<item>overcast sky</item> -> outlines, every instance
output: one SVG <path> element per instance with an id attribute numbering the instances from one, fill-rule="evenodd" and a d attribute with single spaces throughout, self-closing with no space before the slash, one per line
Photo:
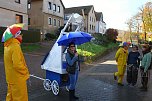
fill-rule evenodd
<path id="1" fill-rule="evenodd" d="M 115 28 L 125 30 L 123 29 L 127 30 L 127 25 L 125 23 L 130 17 L 134 15 L 139 11 L 139 7 L 140 7 L 146 3 L 146 2 L 151 1 L 152 3 L 152 0 L 62 0 L 66 8 L 79 6 L 90 5 L 94 5 L 95 11 L 99 12 L 103 12 L 104 20 L 106 22 L 107 26 L 107 28 Z"/>

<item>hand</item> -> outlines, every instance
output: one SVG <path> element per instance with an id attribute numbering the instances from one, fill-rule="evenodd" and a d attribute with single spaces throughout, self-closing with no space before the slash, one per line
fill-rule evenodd
<path id="1" fill-rule="evenodd" d="M 78 53 L 75 53 L 76 58 L 78 55 Z"/>
<path id="2" fill-rule="evenodd" d="M 145 69 L 144 72 L 145 73 L 146 73 Z"/>

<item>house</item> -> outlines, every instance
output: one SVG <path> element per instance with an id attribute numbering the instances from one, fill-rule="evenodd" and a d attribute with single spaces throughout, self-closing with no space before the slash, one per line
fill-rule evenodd
<path id="1" fill-rule="evenodd" d="M 71 14 L 73 13 L 77 13 L 82 16 L 83 16 L 85 24 L 84 22 L 84 30 L 89 33 L 95 33 L 96 19 L 94 8 L 94 6 L 92 5 L 88 5 L 90 6 L 82 6 L 69 8 L 65 8 L 65 14 L 64 19 L 67 20 L 68 20 Z"/>
<path id="2" fill-rule="evenodd" d="M 28 11 L 29 19 L 28 17 L 29 23 L 28 22 L 29 29 L 38 29 L 40 30 L 42 35 L 44 36 L 44 34 L 49 33 L 54 33 L 59 27 L 64 25 L 64 10 L 65 8 L 61 0 L 29 0 L 28 5 Z"/>
<path id="3" fill-rule="evenodd" d="M 28 22 L 27 7 L 27 0 L 0 0 L 0 27 L 6 27 L 11 25 L 15 23 L 25 23 L 24 29 L 27 30 L 28 28 Z"/>
<path id="4" fill-rule="evenodd" d="M 66 30 L 68 33 L 69 31 L 75 31 L 76 30 L 84 31 L 84 19 L 82 15 L 79 15 L 78 13 L 73 13 L 73 14 L 67 14 L 64 20 L 64 25 L 66 25 L 67 22 L 67 23 L 70 17 L 72 17 L 71 20 L 70 20 L 72 23 L 70 23 L 70 25 L 67 28 Z M 78 27 L 79 27 L 79 28 Z M 77 29 L 78 28 L 78 29 Z"/>
<path id="5" fill-rule="evenodd" d="M 96 18 L 96 33 L 99 33 L 104 34 L 106 31 L 106 24 L 103 20 L 103 13 L 101 12 L 95 12 Z"/>

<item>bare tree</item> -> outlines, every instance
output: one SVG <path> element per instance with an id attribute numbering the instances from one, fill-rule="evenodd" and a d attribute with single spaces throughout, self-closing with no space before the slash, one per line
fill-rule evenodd
<path id="1" fill-rule="evenodd" d="M 127 24 L 129 29 L 129 34 L 130 40 L 132 43 L 132 31 L 134 27 L 133 20 L 133 18 L 129 19 L 126 23 Z"/>

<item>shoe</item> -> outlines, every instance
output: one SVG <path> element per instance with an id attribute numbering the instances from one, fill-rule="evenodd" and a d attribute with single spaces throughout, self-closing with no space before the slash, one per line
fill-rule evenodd
<path id="1" fill-rule="evenodd" d="M 73 95 L 72 90 L 69 90 L 69 101 L 73 101 Z"/>
<path id="2" fill-rule="evenodd" d="M 75 94 L 75 90 L 69 90 L 69 101 L 74 101 L 79 99 L 79 97 L 76 97 Z"/>
<path id="3" fill-rule="evenodd" d="M 139 89 L 142 91 L 147 91 L 147 88 L 142 88 L 144 89 Z"/>
<path id="4" fill-rule="evenodd" d="M 77 100 L 80 98 L 75 96 L 73 98 Z"/>
<path id="5" fill-rule="evenodd" d="M 77 99 L 78 101 L 79 97 L 75 96 L 75 88 L 73 91 L 73 97 L 76 101 Z"/>
<path id="6" fill-rule="evenodd" d="M 118 83 L 118 86 L 124 86 L 124 84 L 120 83 Z"/>
<path id="7" fill-rule="evenodd" d="M 117 75 L 116 77 L 114 72 L 114 80 L 117 80 Z"/>
<path id="8" fill-rule="evenodd" d="M 135 85 L 137 84 L 132 84 L 133 87 L 137 86 Z"/>
<path id="9" fill-rule="evenodd" d="M 142 86 L 138 88 L 141 89 L 141 90 L 145 88 Z"/>
<path id="10" fill-rule="evenodd" d="M 130 83 L 126 84 L 129 86 L 132 84 Z"/>
<path id="11" fill-rule="evenodd" d="M 133 86 L 135 85 L 130 85 L 131 88 L 135 87 Z"/>

